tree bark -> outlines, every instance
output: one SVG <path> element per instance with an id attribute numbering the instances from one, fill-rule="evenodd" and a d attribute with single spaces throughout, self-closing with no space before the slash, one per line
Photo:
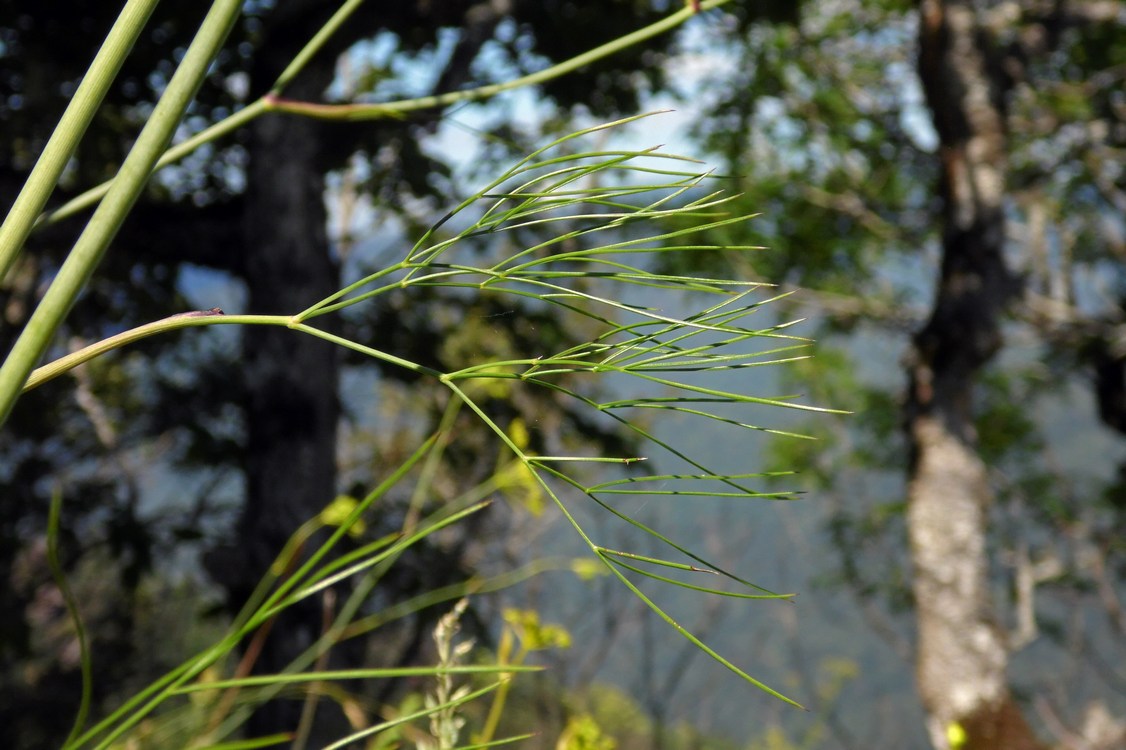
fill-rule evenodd
<path id="1" fill-rule="evenodd" d="M 1040 747 L 1009 693 L 1006 672 L 1010 653 L 1003 633 L 995 622 L 989 595 L 986 540 L 991 493 L 986 466 L 977 449 L 972 401 L 974 380 L 1002 345 L 1001 317 L 1020 287 L 1004 261 L 1005 219 L 1003 206 L 1007 166 L 1004 100 L 1009 88 L 974 0 L 920 0 L 918 69 L 940 142 L 942 219 L 942 266 L 931 318 L 914 339 L 908 366 L 909 385 L 905 424 L 912 455 L 909 471 L 907 517 L 917 621 L 917 685 L 928 716 L 928 731 L 935 748 L 949 748 L 950 730 L 965 732 L 961 748 L 1023 749 Z"/>

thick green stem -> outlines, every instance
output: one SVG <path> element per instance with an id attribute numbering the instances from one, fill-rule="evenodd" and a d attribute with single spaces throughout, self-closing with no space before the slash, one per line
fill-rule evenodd
<path id="1" fill-rule="evenodd" d="M 34 224 L 52 192 L 64 168 L 87 129 L 99 105 L 156 5 L 158 0 L 128 0 L 99 50 L 0 228 L 0 280 L 4 279 L 16 259 Z"/>
<path id="2" fill-rule="evenodd" d="M 27 379 L 91 275 L 137 199 L 205 76 L 209 67 L 236 20 L 241 6 L 240 0 L 216 0 L 161 98 L 103 199 L 0 369 L 0 425 L 6 420 Z"/>

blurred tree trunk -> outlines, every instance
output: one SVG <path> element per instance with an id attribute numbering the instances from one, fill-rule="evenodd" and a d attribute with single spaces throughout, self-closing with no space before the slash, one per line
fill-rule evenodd
<path id="1" fill-rule="evenodd" d="M 1004 204 L 1008 149 L 1004 105 L 1009 82 L 1000 69 L 989 31 L 974 0 L 920 0 L 918 69 L 940 142 L 942 219 L 942 263 L 935 300 L 929 320 L 914 338 L 910 360 L 906 426 L 911 453 L 908 489 L 908 528 L 913 566 L 918 639 L 916 680 L 928 717 L 928 731 L 935 748 L 949 748 L 948 732 L 955 724 L 965 732 L 964 749 L 1022 750 L 1040 747 L 1008 691 L 1009 648 L 990 601 L 986 541 L 989 509 L 992 499 L 987 467 L 978 452 L 973 413 L 973 389 L 980 372 L 1002 345 L 1001 318 L 1020 286 L 1004 261 L 1005 221 Z"/>
<path id="2" fill-rule="evenodd" d="M 333 499 L 336 492 L 337 350 L 328 343 L 276 327 L 251 327 L 242 334 L 247 382 L 246 502 L 237 529 L 250 579 L 238 582 L 245 586 L 258 580 L 292 533 Z M 249 308 L 257 313 L 292 314 L 338 289 L 338 267 L 329 252 L 324 201 L 324 179 L 316 156 L 319 140 L 316 123 L 302 118 L 266 117 L 252 125 L 247 190 L 247 214 L 244 222 Z M 296 610 L 296 617 L 283 618 L 272 630 L 255 670 L 270 674 L 281 671 L 317 638 L 321 618 L 314 607 Z M 259 711 L 249 727 L 251 736 L 295 728 L 300 703 L 273 703 Z M 322 76 L 294 85 L 294 96 L 318 101 L 331 76 Z M 245 587 L 234 601 L 245 602 L 251 590 Z"/>
<path id="3" fill-rule="evenodd" d="M 211 575 L 226 589 L 231 606 L 238 608 L 245 602 L 293 532 L 327 505 L 336 494 L 336 433 L 338 422 L 338 355 L 334 345 L 283 328 L 251 326 L 243 334 L 246 436 L 245 458 L 246 496 L 230 547 L 212 559 Z M 339 267 L 329 248 L 324 191 L 324 125 L 308 118 L 271 115 L 258 119 L 249 127 L 247 181 L 242 227 L 244 276 L 248 292 L 248 310 L 258 314 L 292 314 L 339 289 Z M 318 638 L 323 616 L 315 600 L 297 607 L 274 623 L 252 667 L 253 673 L 279 673 Z M 252 76 L 254 91 L 265 91 L 296 52 L 292 43 L 305 38 L 306 29 L 261 47 Z M 258 709 L 247 724 L 248 737 L 295 730 L 300 719 L 300 700 L 274 700 Z M 287 90 L 288 97 L 319 102 L 334 75 L 335 56 L 316 57 Z"/>

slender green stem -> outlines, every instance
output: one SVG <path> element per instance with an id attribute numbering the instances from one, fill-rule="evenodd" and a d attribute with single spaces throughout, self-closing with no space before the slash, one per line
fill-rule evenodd
<path id="1" fill-rule="evenodd" d="M 700 650 L 735 674 L 764 692 L 789 704 L 799 709 L 806 710 L 804 706 L 755 679 L 706 644 L 693 634 L 678 623 L 659 606 L 648 597 L 614 565 L 609 565 L 611 572 L 636 596 L 658 616 Z"/>
<path id="2" fill-rule="evenodd" d="M 362 4 L 365 0 L 347 0 L 317 32 L 314 36 L 293 59 L 281 74 L 271 88 L 271 93 L 276 94 L 280 93 L 320 50 L 328 40 Z"/>
<path id="3" fill-rule="evenodd" d="M 269 104 L 267 97 L 263 97 L 166 151 L 156 165 L 156 171 L 177 161 L 191 153 L 202 145 L 219 139 L 239 129 L 268 110 Z M 359 6 L 365 0 L 348 0 L 303 48 L 278 78 L 270 91 L 275 94 L 279 93 L 322 47 L 328 39 Z M 66 218 L 94 204 L 104 196 L 110 187 L 109 181 L 82 193 L 55 210 L 39 217 L 36 226 L 49 224 Z M 155 0 L 145 0 L 155 4 Z M 42 209 L 41 204 L 35 213 Z"/>
<path id="4" fill-rule="evenodd" d="M 279 78 L 270 92 L 224 120 L 209 127 L 168 151 L 156 165 L 157 170 L 186 156 L 204 144 L 212 142 L 239 128 L 266 112 L 275 111 L 327 119 L 377 119 L 402 116 L 406 112 L 435 108 L 468 101 L 480 101 L 514 89 L 546 82 L 672 29 L 692 16 L 692 11 L 686 8 L 640 30 L 541 71 L 507 82 L 439 95 L 379 104 L 359 104 L 329 105 L 281 99 L 278 94 L 296 72 L 295 64 L 305 65 L 328 37 L 320 31 Z M 52 212 L 42 215 L 36 223 L 36 227 L 60 220 L 94 204 L 109 191 L 108 181 L 83 193 Z M 329 22 L 334 28 L 363 0 L 351 0 Z M 701 7 L 708 9 L 725 4 L 731 0 L 707 0 Z"/>
<path id="5" fill-rule="evenodd" d="M 100 355 L 150 336 L 182 328 L 215 324 L 274 325 L 287 326 L 291 319 L 287 316 L 253 315 L 227 316 L 217 309 L 182 313 L 130 329 L 85 347 L 34 370 L 23 388 L 25 392 L 39 386 Z"/>
<path id="6" fill-rule="evenodd" d="M 541 84 L 572 72 L 601 59 L 671 30 L 692 16 L 693 10 L 685 8 L 657 22 L 546 69 L 511 80 L 461 91 L 384 103 L 334 105 L 288 100 L 270 95 L 272 109 L 316 118 L 338 120 L 363 120 L 399 117 L 408 112 L 445 107 L 454 104 L 487 99 L 514 89 Z M 719 5 L 729 0 L 713 0 L 712 6 Z"/>
<path id="7" fill-rule="evenodd" d="M 495 690 L 502 683 L 498 681 L 490 684 L 482 688 L 440 704 L 429 706 L 413 713 L 399 716 L 356 732 L 346 737 L 325 747 L 324 750 L 339 750 L 344 747 L 351 746 L 361 740 L 393 727 L 409 723 L 429 716 L 438 711 L 471 702 Z"/>
<path id="8" fill-rule="evenodd" d="M 404 368 L 413 372 L 441 379 L 445 377 L 441 372 L 382 351 L 358 343 L 345 338 L 302 323 L 289 323 L 291 328 L 326 340 L 357 352 Z"/>
<path id="9" fill-rule="evenodd" d="M 359 669 L 258 675 L 234 679 L 218 680 L 186 685 L 175 690 L 173 694 L 185 694 L 237 687 L 271 686 L 283 684 L 295 684 L 325 680 L 356 680 L 377 678 L 429 676 L 445 674 L 492 674 L 510 672 L 542 672 L 545 667 L 535 666 L 488 665 L 433 666 Z"/>
<path id="10" fill-rule="evenodd" d="M 232 28 L 241 7 L 241 0 L 215 0 L 194 39 L 104 198 L 72 250 L 0 369 L 0 425 L 6 420 L 27 379 L 133 206 L 206 74 L 209 66 Z"/>
<path id="11" fill-rule="evenodd" d="M 631 464 L 647 460 L 647 457 L 613 457 L 591 456 L 528 456 L 526 459 L 528 463 L 538 465 L 551 462 L 558 463 L 565 462 L 604 463 Z"/>
<path id="12" fill-rule="evenodd" d="M 156 163 L 154 170 L 158 170 L 178 161 L 193 152 L 202 145 L 216 140 L 239 129 L 267 111 L 266 101 L 259 99 L 226 118 L 167 150 Z M 35 229 L 63 220 L 95 204 L 107 194 L 112 185 L 112 181 L 108 181 L 85 191 L 54 210 L 41 215 L 35 223 Z"/>
<path id="13" fill-rule="evenodd" d="M 38 160 L 0 228 L 0 280 L 4 279 L 16 259 L 36 220 L 51 194 L 64 168 L 87 129 L 99 105 L 156 5 L 158 0 L 128 0 L 71 99 Z"/>

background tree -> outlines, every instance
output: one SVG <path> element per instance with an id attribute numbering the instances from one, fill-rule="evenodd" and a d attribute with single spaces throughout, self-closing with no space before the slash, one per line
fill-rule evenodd
<path id="1" fill-rule="evenodd" d="M 1121 175 L 1115 167 L 1126 128 L 1121 110 L 1106 105 L 1120 87 L 1125 35 L 1121 8 L 1114 3 L 936 2 L 807 4 L 799 24 L 750 27 L 738 40 L 744 68 L 714 104 L 718 116 L 700 127 L 708 146 L 727 154 L 753 205 L 767 214 L 755 239 L 780 248 L 753 272 L 815 287 L 828 329 L 854 330 L 859 323 L 911 335 L 905 359 L 909 383 L 901 407 L 879 386 L 859 395 L 859 423 L 867 437 L 821 478 L 846 496 L 848 470 L 901 466 L 907 483 L 880 503 L 844 504 L 830 527 L 842 556 L 843 577 L 864 596 L 882 592 L 914 611 L 917 683 L 934 747 L 1038 747 L 1026 713 L 1060 732 L 1059 713 L 1070 714 L 1069 730 L 1107 748 L 1121 739 L 1122 726 L 1098 729 L 1099 700 L 1069 701 L 1043 684 L 1034 702 L 1015 700 L 1010 662 L 1038 635 L 1037 622 L 1051 617 L 1043 584 L 1065 600 L 1083 588 L 1105 592 L 1085 601 L 1104 617 L 1087 635 L 1120 640 L 1121 551 L 1110 539 L 1122 521 L 1113 484 L 1096 489 L 1085 465 L 1044 465 L 1051 435 L 1074 425 L 1043 423 L 1017 404 L 1062 398 L 1061 382 L 1088 388 L 1101 418 L 1113 427 L 1121 373 L 1098 355 L 1106 321 L 1118 317 L 1117 293 L 1103 295 L 1083 279 L 1102 278 L 1114 289 L 1121 276 Z M 871 535 L 900 529 L 912 570 L 889 577 L 886 547 L 871 547 Z M 994 363 L 1005 337 L 1038 342 L 1018 363 Z M 907 440 L 896 446 L 894 409 L 900 408 Z M 920 305 L 931 273 L 936 290 L 929 313 Z M 834 371 L 823 366 L 813 375 L 825 389 Z M 1006 579 L 1012 601 L 997 600 L 996 585 Z M 1102 701 L 1115 694 L 1112 682 L 1101 691 Z"/>

